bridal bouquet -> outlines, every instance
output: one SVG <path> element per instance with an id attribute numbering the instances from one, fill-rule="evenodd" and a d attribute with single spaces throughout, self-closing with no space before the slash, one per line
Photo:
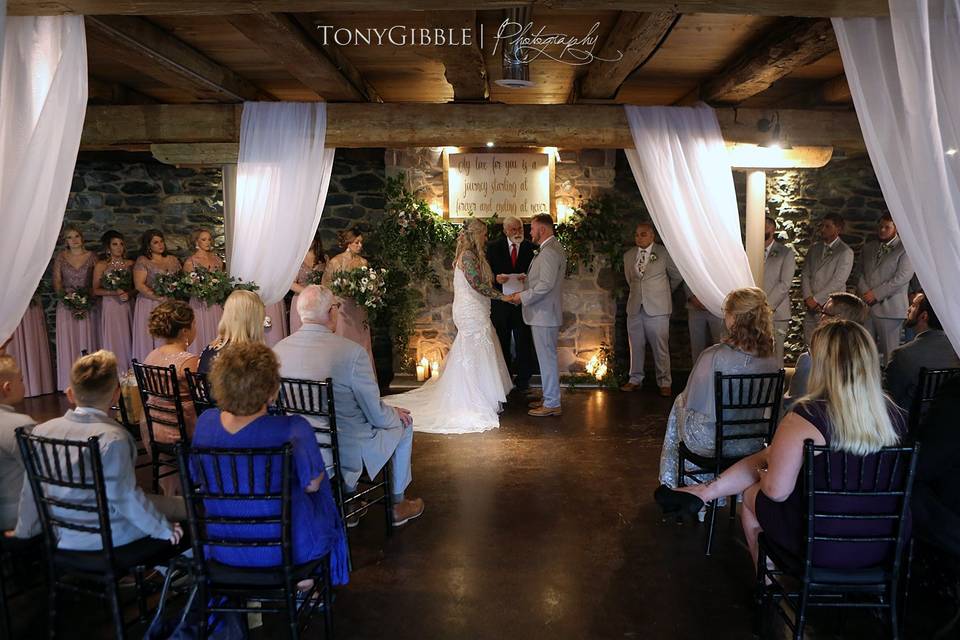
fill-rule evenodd
<path id="1" fill-rule="evenodd" d="M 385 277 L 387 273 L 386 269 L 376 269 L 369 267 L 361 267 L 351 270 L 338 272 L 331 283 L 331 289 L 336 295 L 353 299 L 360 306 L 369 310 L 375 310 L 381 308 L 384 304 L 384 297 L 386 292 Z"/>
<path id="2" fill-rule="evenodd" d="M 191 294 L 191 286 L 188 278 L 184 278 L 182 274 L 178 273 L 158 273 L 154 278 L 151 287 L 154 292 L 158 297 L 185 301 L 188 300 Z"/>
<path id="3" fill-rule="evenodd" d="M 195 266 L 193 270 L 186 274 L 184 278 L 189 289 L 189 294 L 207 305 L 222 305 L 234 288 L 232 279 L 226 272 L 209 270 L 201 266 Z"/>
<path id="4" fill-rule="evenodd" d="M 132 276 L 132 272 L 128 269 L 115 269 L 105 271 L 101 278 L 100 284 L 103 289 L 114 291 L 132 291 L 134 288 Z"/>
<path id="5" fill-rule="evenodd" d="M 89 292 L 85 289 L 79 289 L 67 292 L 60 292 L 56 294 L 57 299 L 68 309 L 69 309 L 74 317 L 79 320 L 87 317 L 87 313 L 91 309 L 93 301 Z"/>

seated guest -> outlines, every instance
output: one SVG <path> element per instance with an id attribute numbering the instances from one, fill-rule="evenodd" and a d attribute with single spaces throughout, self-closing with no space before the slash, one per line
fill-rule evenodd
<path id="1" fill-rule="evenodd" d="M 845 292 L 835 292 L 828 297 L 820 312 L 820 325 L 833 320 L 842 319 L 852 321 L 864 325 L 870 308 L 856 295 Z M 796 401 L 807 393 L 807 386 L 811 368 L 810 351 L 806 350 L 798 359 L 788 390 L 783 399 L 783 413 L 788 412 Z"/>
<path id="2" fill-rule="evenodd" d="M 208 410 L 199 418 L 192 444 L 196 448 L 241 449 L 279 448 L 291 443 L 294 466 L 291 487 L 292 547 L 294 564 L 303 564 L 330 554 L 334 584 L 347 583 L 347 554 L 345 536 L 318 444 L 311 426 L 302 416 L 267 416 L 267 405 L 275 399 L 280 386 L 279 363 L 270 348 L 260 343 L 247 342 L 230 345 L 221 349 L 210 373 L 212 391 L 219 408 Z M 275 547 L 236 548 L 211 545 L 210 556 L 220 562 L 236 566 L 275 566 L 282 563 L 280 549 Z M 243 503 L 207 504 L 208 515 L 233 516 L 247 514 L 254 516 L 275 515 L 275 508 L 266 503 Z M 264 525 L 228 525 L 231 536 L 256 538 Z M 246 467 L 239 464 L 237 481 L 243 487 L 249 482 Z M 281 468 L 273 467 L 274 482 L 278 482 Z M 191 474 L 196 476 L 200 471 L 192 469 Z M 211 471 L 207 478 L 218 477 Z"/>
<path id="3" fill-rule="evenodd" d="M 884 387 L 896 403 L 907 412 L 911 410 L 921 368 L 936 369 L 960 367 L 960 361 L 943 329 L 942 325 L 925 294 L 921 293 L 916 295 L 908 311 L 905 326 L 917 331 L 914 339 L 891 352 L 889 360 L 884 372 Z"/>
<path id="4" fill-rule="evenodd" d="M 264 343 L 264 330 L 265 306 L 257 293 L 251 291 L 237 290 L 230 294 L 223 306 L 222 315 L 218 325 L 218 337 L 203 349 L 199 362 L 199 373 L 209 373 L 215 360 L 221 349 L 230 344 L 247 343 Z"/>
<path id="5" fill-rule="evenodd" d="M 817 445 L 828 445 L 835 451 L 845 454 L 849 469 L 874 468 L 875 454 L 883 447 L 897 445 L 906 429 L 906 414 L 882 393 L 878 352 L 871 336 L 859 323 L 839 319 L 822 325 L 814 331 L 811 348 L 813 356 L 808 393 L 780 423 L 770 446 L 740 461 L 725 471 L 714 482 L 673 489 L 659 487 L 654 496 L 664 511 L 695 515 L 707 501 L 743 492 L 741 520 L 749 549 L 756 564 L 758 535 L 762 532 L 775 544 L 800 557 L 804 555 L 803 543 L 807 526 L 802 474 L 804 442 L 809 439 Z M 838 568 L 862 568 L 879 563 L 878 550 L 870 545 L 857 545 L 860 549 L 852 550 L 849 544 L 818 551 L 818 566 Z M 835 505 L 840 513 L 858 513 L 864 503 L 852 496 Z M 858 521 L 850 527 L 861 527 L 864 536 L 878 535 L 875 522 Z M 866 508 L 876 508 L 872 502 Z"/>
<path id="6" fill-rule="evenodd" d="M 390 459 L 394 526 L 399 526 L 423 514 L 424 504 L 422 499 L 405 499 L 405 490 L 412 480 L 411 459 L 413 439 L 412 420 L 407 410 L 391 407 L 382 402 L 370 358 L 362 345 L 335 334 L 340 302 L 325 286 L 311 285 L 303 289 L 298 300 L 298 311 L 303 325 L 297 332 L 278 343 L 274 349 L 280 361 L 280 374 L 285 377 L 322 381 L 332 377 L 336 409 L 338 441 L 343 484 L 348 494 L 355 492 L 364 467 L 373 478 Z"/>
<path id="7" fill-rule="evenodd" d="M 957 417 L 960 413 L 960 377 L 944 383 L 920 427 L 918 439 L 922 444 L 922 453 L 919 458 L 912 502 L 912 512 L 916 536 L 955 556 L 960 557 L 960 433 L 957 429 Z"/>
<path id="8" fill-rule="evenodd" d="M 137 485 L 135 473 L 137 447 L 132 435 L 108 415 L 120 394 L 116 357 L 110 352 L 101 350 L 78 359 L 71 369 L 70 384 L 66 391 L 67 398 L 75 407 L 63 416 L 37 425 L 32 434 L 46 438 L 84 442 L 92 436 L 98 436 L 107 498 L 110 506 L 110 523 L 113 545 L 117 547 L 148 538 L 178 543 L 182 534 L 181 526 L 168 520 L 185 520 L 185 508 L 182 499 L 147 496 Z M 28 538 L 40 534 L 40 520 L 29 483 L 24 483 L 15 535 L 20 538 Z M 74 550 L 96 550 L 101 548 L 100 534 L 74 530 L 60 529 L 58 548 Z M 90 503 L 92 498 L 88 491 L 47 485 L 46 497 L 70 503 Z M 72 512 L 71 516 L 77 524 L 99 527 L 98 516 L 95 511 L 90 513 Z M 71 459 L 70 463 L 79 475 L 78 461 Z"/>
<path id="9" fill-rule="evenodd" d="M 170 301 L 159 304 L 151 313 L 149 320 L 149 330 L 152 337 L 164 343 L 148 354 L 143 363 L 148 365 L 164 367 L 175 366 L 177 374 L 187 432 L 192 435 L 196 421 L 196 415 L 187 386 L 184 370 L 197 371 L 199 363 L 198 357 L 187 350 L 195 337 L 194 312 L 188 304 L 178 301 Z M 154 423 L 154 433 L 157 441 L 167 443 L 175 442 L 180 438 L 176 427 Z M 150 401 L 154 404 L 173 409 L 173 402 L 158 399 Z M 142 423 L 144 443 L 148 441 L 144 419 Z"/>
<path id="10" fill-rule="evenodd" d="M 697 360 L 684 390 L 675 401 L 669 417 L 660 460 L 660 481 L 669 486 L 677 486 L 679 446 L 682 440 L 693 452 L 703 455 L 713 455 L 715 447 L 716 424 L 714 375 L 716 371 L 727 375 L 777 372 L 781 364 L 775 357 L 772 312 L 761 289 L 753 287 L 735 290 L 728 295 L 723 304 L 724 321 L 728 334 L 719 344 L 706 348 Z M 739 451 L 735 445 L 723 451 L 725 456 L 743 455 L 752 452 L 757 446 L 756 440 L 745 439 L 740 443 L 747 449 Z"/>
<path id="11" fill-rule="evenodd" d="M 0 532 L 11 530 L 16 526 L 18 507 L 24 474 L 24 469 L 14 431 L 20 427 L 32 428 L 35 422 L 30 416 L 16 412 L 13 406 L 24 400 L 25 388 L 21 372 L 12 356 L 0 354 Z"/>

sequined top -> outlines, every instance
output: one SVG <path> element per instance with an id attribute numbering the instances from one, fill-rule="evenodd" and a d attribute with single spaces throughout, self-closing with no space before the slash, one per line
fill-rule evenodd
<path id="1" fill-rule="evenodd" d="M 134 266 L 134 270 L 145 271 L 147 274 L 147 285 L 151 287 L 156 276 L 160 273 L 170 274 L 180 272 L 180 266 L 179 262 L 175 256 L 170 255 L 165 258 L 162 266 L 156 264 L 152 261 L 144 256 L 138 257 Z"/>
<path id="2" fill-rule="evenodd" d="M 332 258 L 331 258 L 323 275 L 322 282 L 325 286 L 329 286 L 337 272 L 347 271 L 368 265 L 368 261 L 362 257 L 345 251 Z"/>
<path id="3" fill-rule="evenodd" d="M 86 258 L 79 268 L 74 267 L 66 258 L 65 252 L 61 252 L 55 257 L 54 266 L 55 273 L 59 273 L 60 281 L 65 292 L 71 292 L 82 289 L 90 289 L 92 285 L 93 270 L 96 262 L 96 255 L 92 252 L 87 252 Z"/>
<path id="4" fill-rule="evenodd" d="M 185 271 L 189 271 L 198 266 L 206 269 L 210 271 L 224 271 L 224 263 L 215 253 L 209 252 L 197 252 L 186 259 L 183 267 Z"/>

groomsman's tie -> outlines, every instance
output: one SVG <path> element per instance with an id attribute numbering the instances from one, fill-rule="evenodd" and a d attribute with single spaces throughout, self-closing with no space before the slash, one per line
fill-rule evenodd
<path id="1" fill-rule="evenodd" d="M 516 244 L 511 243 L 511 251 L 510 256 L 511 260 L 512 268 L 516 269 L 518 255 L 517 248 Z"/>
<path id="2" fill-rule="evenodd" d="M 647 249 L 643 249 L 641 248 L 638 253 L 637 262 L 637 268 L 640 276 L 642 277 L 644 273 L 646 263 L 648 258 Z"/>

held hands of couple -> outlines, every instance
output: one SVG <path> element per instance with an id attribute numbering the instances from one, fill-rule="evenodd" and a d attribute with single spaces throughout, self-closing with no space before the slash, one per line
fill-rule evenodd
<path id="1" fill-rule="evenodd" d="M 520 293 L 515 293 L 503 297 L 502 300 L 505 302 L 516 305 L 519 305 L 521 302 Z"/>

